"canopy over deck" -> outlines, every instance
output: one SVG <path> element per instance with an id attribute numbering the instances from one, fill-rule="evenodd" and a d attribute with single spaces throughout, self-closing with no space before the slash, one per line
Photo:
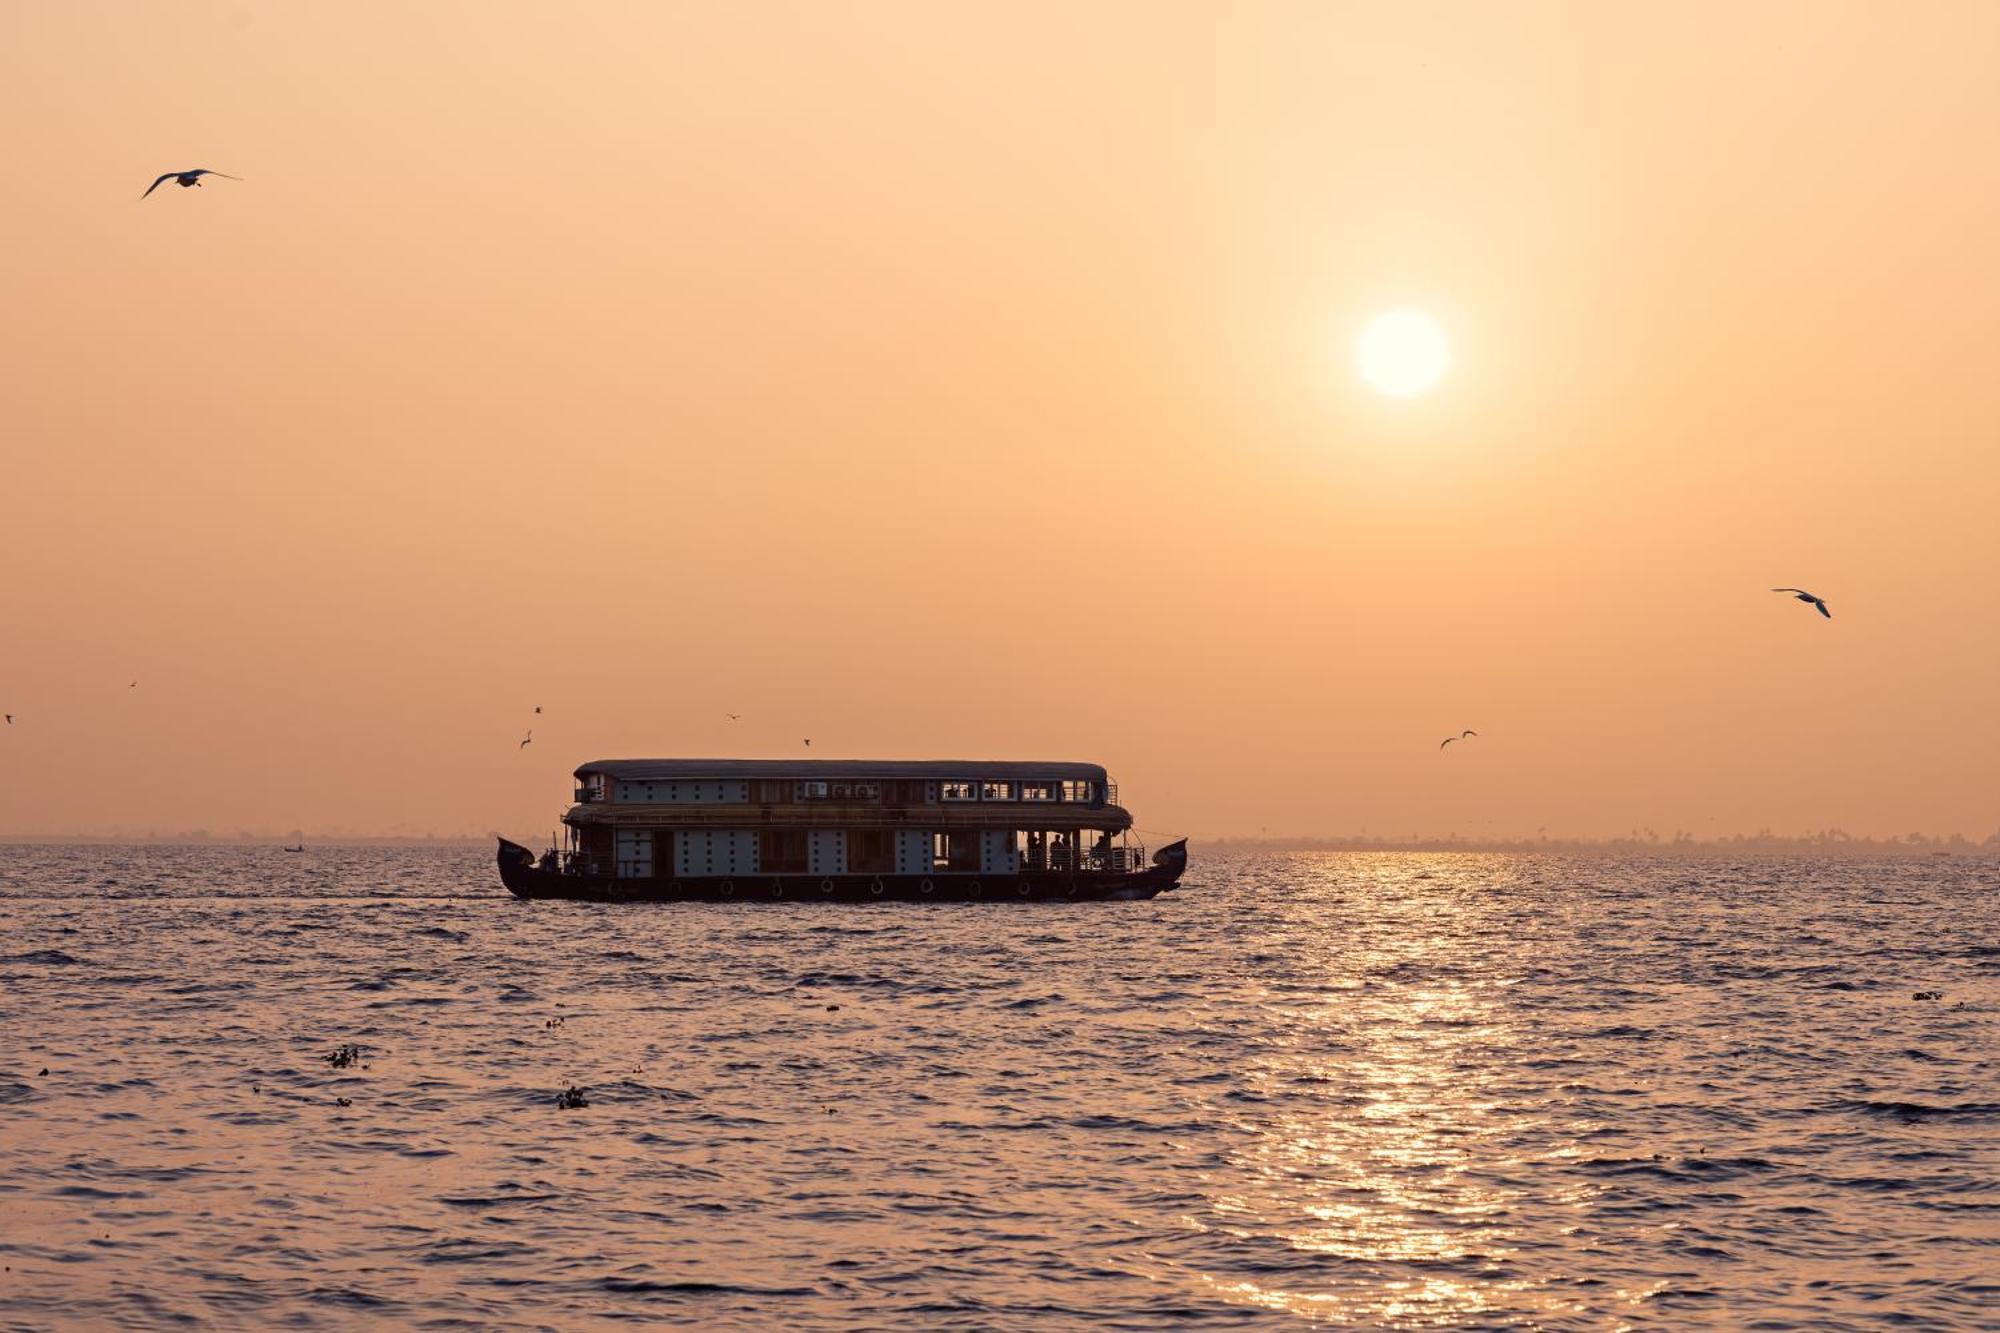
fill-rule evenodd
<path id="1" fill-rule="evenodd" d="M 1108 782 L 1107 770 L 1098 764 L 1052 761 L 935 760 L 907 761 L 818 759 L 774 760 L 674 758 L 600 760 L 587 763 L 574 770 L 578 779 L 598 773 L 613 781 L 664 781 L 680 779 L 878 779 L 1023 781 L 1028 780 Z"/>

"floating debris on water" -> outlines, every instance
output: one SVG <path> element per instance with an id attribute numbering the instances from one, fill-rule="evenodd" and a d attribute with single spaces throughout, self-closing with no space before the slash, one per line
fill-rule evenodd
<path id="1" fill-rule="evenodd" d="M 347 1069 L 358 1062 L 363 1052 L 363 1048 L 357 1045 L 347 1044 L 321 1057 L 327 1063 L 334 1069 Z"/>
<path id="2" fill-rule="evenodd" d="M 558 1108 L 564 1110 L 586 1108 L 589 1104 L 582 1090 L 572 1085 L 558 1096 L 557 1101 Z"/>

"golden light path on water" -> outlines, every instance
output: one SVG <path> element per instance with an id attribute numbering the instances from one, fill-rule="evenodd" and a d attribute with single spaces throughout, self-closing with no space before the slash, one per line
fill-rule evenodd
<path id="1" fill-rule="evenodd" d="M 1338 1257 L 1364 1267 L 1478 1267 L 1480 1276 L 1383 1277 L 1370 1298 L 1209 1277 L 1218 1295 L 1327 1322 L 1403 1325 L 1444 1322 L 1519 1307 L 1538 1282 L 1509 1274 L 1516 1241 L 1508 1219 L 1524 1188 L 1513 1177 L 1533 1164 L 1491 1154 L 1487 1122 L 1499 1106 L 1490 1084 L 1490 1063 L 1517 1048 L 1521 1034 L 1492 994 L 1519 980 L 1505 977 L 1389 991 L 1356 978 L 1356 971 L 1390 974 L 1449 953 L 1496 908 L 1477 880 L 1438 879 L 1435 858 L 1377 858 L 1373 896 L 1386 903 L 1414 895 L 1430 904 L 1416 930 L 1386 930 L 1357 954 L 1352 940 L 1326 935 L 1316 943 L 1328 993 L 1322 998 L 1264 1004 L 1282 1037 L 1245 1072 L 1247 1093 L 1266 1104 L 1298 1088 L 1339 1089 L 1319 1105 L 1257 1121 L 1249 1146 L 1231 1158 L 1233 1190 L 1213 1195 L 1209 1220 L 1190 1220 L 1244 1242 L 1263 1234 L 1259 1220 L 1296 1252 Z"/>
<path id="2" fill-rule="evenodd" d="M 1356 1269 L 1336 1284 L 1254 1280 L 1206 1271 L 1194 1275 L 1223 1298 L 1318 1321 L 1365 1326 L 1459 1326 L 1498 1316 L 1587 1320 L 1591 1305 L 1550 1288 L 1547 1272 L 1523 1262 L 1523 1249 L 1548 1223 L 1525 1213 L 1568 1210 L 1578 1219 L 1559 1234 L 1577 1238 L 1605 1188 L 1585 1180 L 1551 1184 L 1552 1170 L 1584 1155 L 1576 1145 L 1613 1129 L 1605 1115 L 1555 1102 L 1523 1106 L 1501 1086 L 1501 1077 L 1536 1055 L 1536 1032 L 1508 997 L 1536 958 L 1532 940 L 1514 939 L 1513 967 L 1497 974 L 1418 985 L 1383 985 L 1383 980 L 1431 972 L 1475 942 L 1506 940 L 1520 924 L 1513 900 L 1493 894 L 1490 867 L 1476 858 L 1388 855 L 1367 858 L 1365 883 L 1346 886 L 1379 910 L 1363 940 L 1344 933 L 1292 935 L 1306 949 L 1291 988 L 1308 988 L 1315 968 L 1324 978 L 1317 996 L 1272 995 L 1261 1003 L 1274 1035 L 1245 1072 L 1243 1098 L 1261 1109 L 1234 1125 L 1248 1140 L 1213 1177 L 1208 1214 L 1186 1218 L 1188 1226 L 1244 1244 L 1274 1240 L 1300 1255 L 1329 1256 Z M 1657 1278 L 1605 1290 L 1596 1305 L 1639 1311 L 1670 1282 Z M 1677 1222 L 1635 1223 L 1640 1233 L 1670 1234 Z M 1522 1138 L 1555 1146 L 1523 1152 Z M 1325 1090 L 1297 1107 L 1299 1090 Z"/>

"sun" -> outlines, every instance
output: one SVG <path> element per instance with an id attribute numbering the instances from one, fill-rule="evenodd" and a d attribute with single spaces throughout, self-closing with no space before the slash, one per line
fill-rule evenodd
<path id="1" fill-rule="evenodd" d="M 1450 364 L 1450 346 L 1444 331 L 1437 321 L 1419 310 L 1388 311 L 1375 317 L 1360 334 L 1355 347 L 1356 366 L 1362 376 L 1377 392 L 1394 397 L 1409 397 L 1425 393 L 1439 384 Z"/>

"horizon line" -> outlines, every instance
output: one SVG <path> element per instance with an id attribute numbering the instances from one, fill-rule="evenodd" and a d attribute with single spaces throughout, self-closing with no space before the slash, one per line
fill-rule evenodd
<path id="1" fill-rule="evenodd" d="M 1610 836 L 1469 836 L 1456 833 L 1389 837 L 1366 834 L 1247 834 L 1189 835 L 1190 843 L 1228 849 L 1285 851 L 1589 851 L 1596 850 L 1678 852 L 1803 849 L 1889 852 L 1919 850 L 2000 855 L 2000 829 L 1977 841 L 1957 831 L 1947 834 L 1855 835 L 1836 828 L 1781 835 L 1767 828 L 1750 833 L 1698 837 L 1681 830 L 1671 837 L 1637 832 Z M 488 833 L 371 833 L 344 831 L 274 833 L 242 830 L 226 834 L 196 829 L 167 831 L 0 832 L 0 845 L 193 846 L 254 846 L 306 844 L 325 846 L 418 845 L 483 846 L 499 835 Z"/>

